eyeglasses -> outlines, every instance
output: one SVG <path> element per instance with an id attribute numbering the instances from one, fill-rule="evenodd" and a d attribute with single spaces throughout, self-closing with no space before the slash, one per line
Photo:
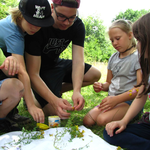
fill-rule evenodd
<path id="1" fill-rule="evenodd" d="M 56 14 L 57 18 L 59 21 L 63 21 L 63 22 L 67 20 L 72 23 L 73 22 L 76 20 L 77 16 L 76 15 L 69 17 L 69 18 L 61 14 L 58 14 L 54 6 L 54 10 Z"/>

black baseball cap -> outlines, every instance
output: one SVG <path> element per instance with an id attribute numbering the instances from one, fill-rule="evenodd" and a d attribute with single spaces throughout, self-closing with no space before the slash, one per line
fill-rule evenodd
<path id="1" fill-rule="evenodd" d="M 19 5 L 19 9 L 21 12 L 25 20 L 31 24 L 39 27 L 45 27 L 52 26 L 54 24 L 54 20 L 52 16 L 51 15 L 51 10 L 50 5 L 48 1 L 49 0 L 20 0 Z"/>

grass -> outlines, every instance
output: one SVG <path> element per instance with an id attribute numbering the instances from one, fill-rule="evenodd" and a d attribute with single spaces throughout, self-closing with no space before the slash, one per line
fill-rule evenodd
<path id="1" fill-rule="evenodd" d="M 78 112 L 78 113 L 75 118 L 75 121 L 77 125 L 82 125 L 82 122 L 83 118 L 88 111 L 100 103 L 103 98 L 107 96 L 107 92 L 102 92 L 98 93 L 94 92 L 93 87 L 92 85 L 85 87 L 81 89 L 81 93 L 83 96 L 85 100 L 85 106 L 83 110 Z M 25 109 L 23 105 L 23 102 L 21 101 L 18 107 L 19 111 L 19 114 L 31 118 L 32 122 L 28 124 L 20 126 L 21 128 L 24 127 L 28 130 L 32 130 L 36 125 L 36 123 L 32 118 L 30 114 Z M 103 63 L 93 63 L 93 66 L 97 67 L 101 72 L 102 74 L 100 81 L 101 82 L 105 82 L 107 73 L 107 64 Z M 99 126 L 95 125 L 89 128 L 94 132 L 94 133 L 102 138 L 103 138 L 103 131 L 104 127 Z M 71 98 L 72 94 L 72 91 L 70 91 L 63 94 L 63 98 L 68 100 L 71 104 L 72 102 Z M 144 112 L 149 111 L 150 111 L 150 102 L 149 99 L 146 103 L 144 110 Z M 67 120 L 62 120 L 61 122 L 61 126 L 65 126 Z M 48 124 L 48 117 L 46 117 L 45 120 L 45 124 L 49 125 Z"/>
<path id="2" fill-rule="evenodd" d="M 85 106 L 83 110 L 78 112 L 76 118 L 75 116 L 75 121 L 77 125 L 81 125 L 83 124 L 82 122 L 83 118 L 88 111 L 100 103 L 103 98 L 107 96 L 107 92 L 102 92 L 98 93 L 94 92 L 93 87 L 93 85 L 92 85 L 85 87 L 81 89 L 81 92 L 85 100 Z M 29 130 L 32 130 L 36 125 L 35 121 L 34 121 L 29 113 L 25 109 L 23 105 L 23 102 L 21 101 L 18 107 L 19 111 L 19 114 L 25 116 L 29 117 L 32 121 L 30 124 L 24 125 L 25 128 Z M 106 64 L 97 65 L 97 63 L 92 64 L 98 68 L 98 69 L 102 71 L 102 76 L 100 81 L 103 82 L 105 81 L 106 73 Z M 94 125 L 94 126 L 90 128 L 93 132 L 101 137 L 103 137 L 102 130 L 103 132 L 104 127 L 100 127 L 96 125 Z M 67 99 L 72 105 L 72 102 L 71 97 L 73 92 L 71 91 L 65 93 L 61 96 L 65 99 Z M 65 126 L 67 120 L 62 120 L 61 122 L 61 126 Z M 45 124 L 49 125 L 48 124 L 48 117 L 46 117 L 45 120 Z M 20 126 L 21 128 L 24 126 Z"/>
<path id="3" fill-rule="evenodd" d="M 107 92 L 102 92 L 98 93 L 94 92 L 93 87 L 93 85 L 92 85 L 85 87 L 81 89 L 81 92 L 85 100 L 85 106 L 83 110 L 78 112 L 78 115 L 77 115 L 75 120 L 77 125 L 81 125 L 83 124 L 82 122 L 83 118 L 88 111 L 100 103 L 103 98 L 107 96 Z M 32 121 L 30 124 L 24 125 L 25 128 L 29 130 L 31 130 L 35 127 L 36 123 L 35 122 L 32 118 L 30 114 L 25 109 L 23 105 L 23 104 L 22 100 L 18 107 L 19 111 L 19 114 L 25 116 L 30 117 Z M 106 68 L 107 64 L 103 63 L 99 64 L 97 63 L 93 63 L 93 66 L 97 67 L 102 72 L 102 76 L 100 80 L 100 82 L 105 82 L 106 78 L 107 70 Z M 93 132 L 101 137 L 103 137 L 102 130 L 103 132 L 104 127 L 100 127 L 96 125 L 94 125 L 94 126 L 90 128 Z M 61 96 L 65 99 L 67 99 L 72 105 L 71 95 L 72 97 L 72 91 L 70 91 L 65 93 Z M 67 120 L 62 120 L 61 122 L 61 126 L 65 126 Z M 46 117 L 45 120 L 45 124 L 49 125 L 48 124 L 48 117 Z M 22 125 L 21 127 L 23 127 Z"/>

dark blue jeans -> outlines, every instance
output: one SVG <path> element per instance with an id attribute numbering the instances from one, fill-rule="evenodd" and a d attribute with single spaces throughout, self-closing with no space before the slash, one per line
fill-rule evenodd
<path id="1" fill-rule="evenodd" d="M 125 130 L 119 134 L 114 134 L 113 138 L 112 136 L 111 138 L 107 133 L 105 129 L 104 130 L 103 135 L 105 140 L 109 143 L 113 145 L 119 146 L 123 148 L 127 148 L 127 150 L 150 150 L 150 125 L 148 124 L 143 123 L 139 124 L 129 124 Z"/>

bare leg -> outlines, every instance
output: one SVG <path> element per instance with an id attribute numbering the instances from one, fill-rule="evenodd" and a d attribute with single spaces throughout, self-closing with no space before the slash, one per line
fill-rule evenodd
<path id="1" fill-rule="evenodd" d="M 101 76 L 101 72 L 96 68 L 92 66 L 84 76 L 83 81 L 82 87 L 83 87 L 93 84 L 93 83 L 98 81 L 99 80 Z M 62 93 L 69 91 L 73 89 L 73 87 L 71 83 L 63 83 L 62 86 L 61 94 Z"/>
<path id="2" fill-rule="evenodd" d="M 130 106 L 126 103 L 121 103 L 119 104 L 114 108 L 106 112 L 101 112 L 99 108 L 98 110 L 98 107 L 96 107 L 89 111 L 83 119 L 83 123 L 84 125 L 89 127 L 95 124 L 96 122 L 99 126 L 103 126 L 112 121 L 116 121 L 122 119 L 127 111 L 129 107 Z"/>
<path id="3" fill-rule="evenodd" d="M 53 105 L 48 104 L 44 106 L 46 107 L 43 108 L 43 113 L 44 111 L 45 116 L 56 115 L 56 113 L 53 107 L 51 106 Z"/>
<path id="4" fill-rule="evenodd" d="M 24 85 L 23 87 L 22 81 L 21 83 L 18 79 L 14 78 L 10 78 L 12 79 L 7 79 L 3 82 L 1 87 L 0 90 L 0 100 L 2 100 L 3 101 L 1 106 L 0 107 L 0 118 L 2 118 L 6 117 L 7 114 L 17 105 L 21 98 L 22 96 L 23 98 L 24 89 Z"/>
<path id="5" fill-rule="evenodd" d="M 128 110 L 129 106 L 128 104 L 123 102 L 123 103 L 118 104 L 116 107 L 106 112 L 103 112 L 99 114 L 96 121 L 98 125 L 103 126 L 112 121 L 122 120 L 121 119 L 123 118 L 127 111 Z"/>
<path id="6" fill-rule="evenodd" d="M 95 124 L 98 116 L 101 112 L 99 108 L 98 110 L 98 107 L 95 107 L 89 111 L 85 116 L 83 119 L 83 123 L 84 125 L 89 127 Z"/>
<path id="7" fill-rule="evenodd" d="M 101 76 L 101 75 L 100 71 L 96 68 L 95 67 L 91 67 L 88 71 L 84 76 L 83 83 L 82 87 L 93 84 L 95 82 L 99 80 Z M 56 115 L 55 109 L 49 104 L 47 104 L 43 109 L 43 111 L 46 117 L 47 116 L 52 115 Z M 63 93 L 69 91 L 73 89 L 73 87 L 71 83 L 63 83 L 62 86 L 62 90 L 61 92 Z M 37 100 L 35 100 L 35 105 L 40 108 L 41 108 L 41 107 Z"/>

